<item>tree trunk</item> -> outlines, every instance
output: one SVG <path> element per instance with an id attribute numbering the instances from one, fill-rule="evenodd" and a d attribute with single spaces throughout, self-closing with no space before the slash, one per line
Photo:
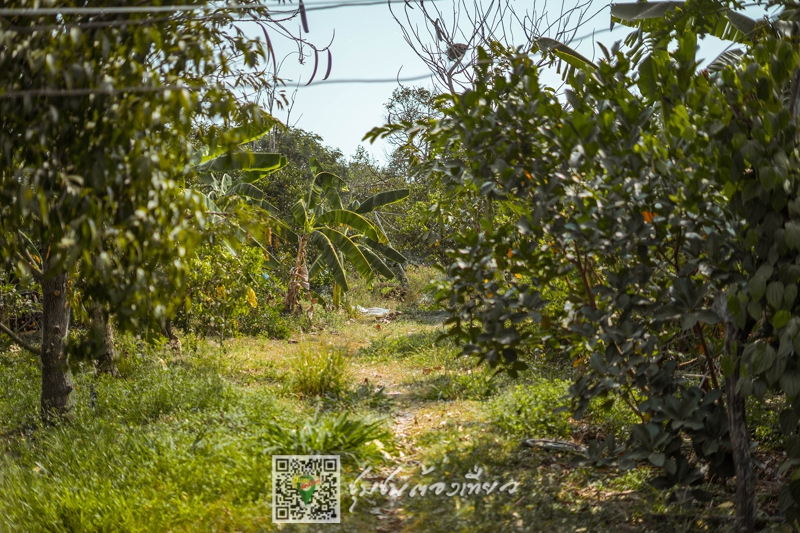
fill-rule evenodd
<path id="1" fill-rule="evenodd" d="M 172 328 L 172 324 L 171 319 L 166 319 L 163 326 L 163 331 L 165 335 L 169 340 L 169 344 L 174 356 L 180 356 L 182 352 L 182 345 L 180 340 L 174 333 Z"/>
<path id="2" fill-rule="evenodd" d="M 736 479 L 735 509 L 736 513 L 736 525 L 735 532 L 740 533 L 750 533 L 755 531 L 755 514 L 756 510 L 755 489 L 755 478 L 750 451 L 749 435 L 746 422 L 745 403 L 741 394 L 736 390 L 739 379 L 740 369 L 740 355 L 747 336 L 744 332 L 738 329 L 732 322 L 726 320 L 726 330 L 725 345 L 727 354 L 736 361 L 734 372 L 726 378 L 727 410 L 729 429 Z M 734 341 L 736 347 L 734 352 Z"/>
<path id="3" fill-rule="evenodd" d="M 42 282 L 43 304 L 43 318 L 41 358 L 42 371 L 41 394 L 41 414 L 45 423 L 52 424 L 70 411 L 69 396 L 73 388 L 70 382 L 67 355 L 64 348 L 69 326 L 69 309 L 67 299 L 67 284 L 68 276 L 65 271 L 54 275 L 48 271 L 45 264 L 45 276 Z"/>
<path id="4" fill-rule="evenodd" d="M 111 374 L 113 376 L 118 376 L 118 371 L 116 366 L 117 356 L 115 348 L 115 342 L 110 317 L 106 316 L 101 305 L 95 304 L 91 307 L 92 334 L 93 338 L 97 343 L 98 351 L 95 355 L 96 367 L 99 372 Z"/>
<path id="5" fill-rule="evenodd" d="M 308 270 L 306 266 L 306 244 L 308 239 L 308 235 L 303 235 L 298 244 L 298 253 L 295 266 L 291 270 L 285 303 L 285 311 L 289 313 L 294 313 L 298 306 L 301 289 L 308 290 Z"/>

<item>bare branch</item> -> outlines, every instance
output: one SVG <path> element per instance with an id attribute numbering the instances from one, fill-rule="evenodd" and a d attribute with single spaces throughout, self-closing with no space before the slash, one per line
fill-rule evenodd
<path id="1" fill-rule="evenodd" d="M 16 344 L 34 354 L 38 356 L 41 354 L 41 348 L 30 344 L 25 341 L 10 329 L 0 322 L 0 330 L 7 334 Z"/>

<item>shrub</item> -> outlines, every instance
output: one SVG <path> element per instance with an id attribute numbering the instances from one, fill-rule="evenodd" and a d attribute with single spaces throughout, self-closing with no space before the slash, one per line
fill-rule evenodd
<path id="1" fill-rule="evenodd" d="M 289 359 L 290 371 L 288 382 L 289 388 L 294 392 L 306 396 L 338 395 L 345 391 L 349 380 L 348 353 L 347 348 L 339 346 L 304 343 L 298 349 Z"/>
<path id="2" fill-rule="evenodd" d="M 289 324 L 279 313 L 278 306 L 282 289 L 273 276 L 265 271 L 263 254 L 260 249 L 253 247 L 241 249 L 236 256 L 222 246 L 206 246 L 190 259 L 189 286 L 185 304 L 179 311 L 175 320 L 175 325 L 185 330 L 211 336 L 229 336 L 237 333 L 262 334 L 275 338 L 286 338 L 290 334 Z"/>
<path id="3" fill-rule="evenodd" d="M 276 421 L 271 421 L 266 424 L 260 438 L 266 454 L 293 454 L 300 455 L 337 454 L 346 456 L 361 464 L 368 460 L 380 459 L 382 450 L 394 447 L 393 435 L 382 419 L 364 418 L 352 418 L 348 412 L 320 417 L 318 411 L 314 417 L 306 422 L 303 427 L 287 428 Z"/>
<path id="4" fill-rule="evenodd" d="M 415 396 L 423 400 L 445 401 L 460 400 L 485 400 L 495 395 L 508 383 L 509 379 L 506 375 L 493 376 L 494 372 L 490 369 L 486 368 L 475 369 L 471 368 L 462 368 L 450 368 L 436 375 L 432 374 L 427 378 L 413 383 L 417 390 Z"/>
<path id="5" fill-rule="evenodd" d="M 568 382 L 559 381 L 538 381 L 531 384 L 520 384 L 494 400 L 491 406 L 490 411 L 493 422 L 499 429 L 511 435 L 526 438 L 563 438 L 570 435 L 569 415 L 565 412 L 554 412 L 558 407 L 564 404 L 564 397 L 567 392 Z"/>

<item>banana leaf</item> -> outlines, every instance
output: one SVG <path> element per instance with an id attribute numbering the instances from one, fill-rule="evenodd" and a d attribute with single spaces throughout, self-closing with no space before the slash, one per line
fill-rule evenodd
<path id="1" fill-rule="evenodd" d="M 369 263 L 373 270 L 378 272 L 386 278 L 389 279 L 394 279 L 394 273 L 381 259 L 366 246 L 359 246 L 360 250 Z"/>
<path id="2" fill-rule="evenodd" d="M 361 251 L 348 237 L 341 233 L 330 228 L 316 228 L 314 232 L 324 235 L 335 247 L 339 251 L 352 263 L 359 275 L 363 277 L 369 284 L 374 277 L 374 273 L 370 264 Z"/>
<path id="3" fill-rule="evenodd" d="M 376 194 L 363 202 L 356 208 L 355 212 L 361 214 L 367 213 L 385 205 L 388 205 L 403 200 L 409 196 L 409 189 L 397 189 Z"/>
<path id="4" fill-rule="evenodd" d="M 370 248 L 380 253 L 385 257 L 397 263 L 402 264 L 406 263 L 406 258 L 390 246 L 380 243 L 366 237 L 362 237 L 362 242 Z"/>
<path id="5" fill-rule="evenodd" d="M 314 243 L 320 248 L 322 260 L 330 270 L 335 280 L 345 291 L 349 289 L 344 269 L 341 263 L 336 249 L 330 239 L 323 232 L 314 232 L 311 236 Z"/>
<path id="6" fill-rule="evenodd" d="M 372 223 L 360 215 L 351 211 L 340 209 L 328 211 L 316 218 L 317 224 L 333 227 L 340 225 L 345 225 L 350 227 L 372 239 L 377 241 L 381 240 L 378 231 Z"/>
<path id="7" fill-rule="evenodd" d="M 307 203 L 309 211 L 314 211 L 320 204 L 323 197 L 329 188 L 335 188 L 347 184 L 340 177 L 328 172 L 321 172 L 315 176 L 310 189 Z"/>
<path id="8" fill-rule="evenodd" d="M 288 159 L 284 156 L 280 154 L 242 151 L 218 156 L 196 167 L 196 171 L 201 174 L 211 172 L 248 171 L 259 171 L 263 173 L 270 173 L 278 170 L 288 164 Z"/>

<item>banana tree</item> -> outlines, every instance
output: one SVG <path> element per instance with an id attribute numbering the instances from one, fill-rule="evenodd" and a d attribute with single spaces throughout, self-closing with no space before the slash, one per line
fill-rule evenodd
<path id="1" fill-rule="evenodd" d="M 219 222 L 225 221 L 224 227 L 240 242 L 251 241 L 264 248 L 266 257 L 274 267 L 277 263 L 262 244 L 252 238 L 253 228 L 266 218 L 277 214 L 277 209 L 265 200 L 265 195 L 257 185 L 259 181 L 287 165 L 287 156 L 273 153 L 253 152 L 242 146 L 258 139 L 279 123 L 270 116 L 262 114 L 244 125 L 223 133 L 213 141 L 211 146 L 205 146 L 192 155 L 190 163 L 204 185 L 197 191 L 202 195 L 208 214 L 212 221 Z M 223 239 L 223 243 L 234 253 L 230 241 Z M 257 207 L 267 212 L 267 217 L 260 213 L 251 207 Z"/>
<path id="2" fill-rule="evenodd" d="M 291 217 L 283 221 L 276 219 L 274 226 L 276 233 L 297 246 L 297 253 L 290 277 L 285 304 L 286 311 L 293 312 L 297 311 L 301 292 L 309 292 L 309 281 L 324 268 L 328 268 L 334 279 L 334 304 L 338 305 L 342 295 L 350 290 L 344 264 L 345 257 L 361 277 L 371 284 L 377 272 L 390 280 L 395 275 L 383 259 L 402 264 L 406 259 L 390 246 L 384 233 L 365 215 L 383 206 L 403 200 L 410 193 L 406 188 L 379 193 L 360 203 L 355 199 L 345 207 L 339 193 L 346 190 L 346 184 L 340 177 L 328 172 L 317 172 L 306 195 L 291 207 Z M 309 242 L 320 252 L 308 268 Z M 312 161 L 312 171 L 320 170 Z"/>

